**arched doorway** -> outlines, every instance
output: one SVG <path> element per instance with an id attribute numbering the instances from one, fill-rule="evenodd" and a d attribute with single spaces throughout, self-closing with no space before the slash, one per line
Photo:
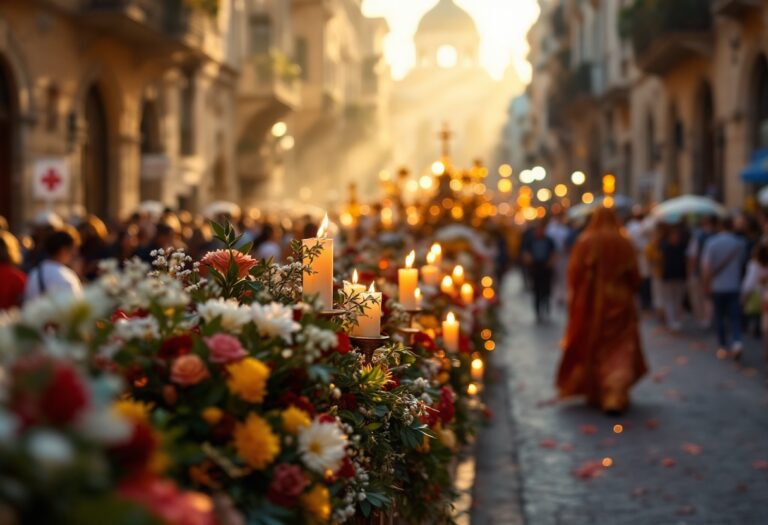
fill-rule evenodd
<path id="1" fill-rule="evenodd" d="M 110 184 L 109 145 L 109 130 L 104 100 L 98 87 L 94 85 L 88 90 L 85 100 L 84 110 L 85 124 L 85 143 L 83 147 L 82 172 L 82 179 L 84 191 L 84 206 L 88 212 L 104 217 L 111 217 L 109 188 Z"/>
<path id="2" fill-rule="evenodd" d="M 17 110 L 15 85 L 9 68 L 0 55 L 0 215 L 12 222 L 14 217 L 13 198 L 14 157 L 17 128 Z"/>
<path id="3" fill-rule="evenodd" d="M 765 55 L 760 55 L 756 61 L 752 74 L 750 86 L 749 99 L 749 109 L 748 113 L 750 120 L 750 133 L 749 140 L 750 154 L 755 150 L 762 147 L 768 147 L 768 131 L 764 133 L 762 129 L 768 122 L 768 60 Z"/>
<path id="4" fill-rule="evenodd" d="M 695 102 L 695 113 L 696 117 L 695 126 L 696 139 L 693 150 L 693 189 L 696 194 L 709 196 L 716 199 L 723 199 L 723 186 L 717 164 L 715 117 L 713 95 L 709 82 L 705 81 L 700 85 Z"/>

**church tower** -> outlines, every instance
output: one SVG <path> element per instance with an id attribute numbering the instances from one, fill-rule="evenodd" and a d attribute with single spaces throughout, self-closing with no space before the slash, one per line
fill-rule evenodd
<path id="1" fill-rule="evenodd" d="M 480 36 L 475 23 L 470 15 L 451 0 L 439 0 L 438 4 L 431 10 L 425 14 L 419 24 L 414 40 L 416 51 L 416 68 L 437 68 L 450 69 L 456 67 L 479 67 L 479 56 Z"/>

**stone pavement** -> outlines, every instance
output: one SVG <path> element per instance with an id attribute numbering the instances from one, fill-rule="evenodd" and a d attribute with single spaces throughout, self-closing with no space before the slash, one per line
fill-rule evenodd
<path id="1" fill-rule="evenodd" d="M 552 382 L 559 356 L 558 344 L 565 322 L 561 314 L 546 326 L 535 325 L 528 297 L 522 292 L 520 279 L 513 275 L 506 283 L 502 318 L 508 320 L 506 337 L 493 356 L 485 395 L 495 414 L 494 424 L 478 436 L 472 523 L 476 525 L 582 525 L 681 525 L 686 524 L 739 525 L 768 524 L 768 391 L 762 351 L 756 344 L 747 345 L 743 365 L 718 360 L 715 355 L 712 334 L 694 331 L 673 337 L 648 320 L 643 325 L 643 339 L 651 372 L 633 391 L 633 408 L 623 417 L 609 418 L 578 403 L 555 404 Z"/>

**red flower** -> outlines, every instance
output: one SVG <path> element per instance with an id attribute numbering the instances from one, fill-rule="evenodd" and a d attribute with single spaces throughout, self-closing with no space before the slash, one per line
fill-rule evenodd
<path id="1" fill-rule="evenodd" d="M 352 349 L 351 341 L 349 336 L 343 332 L 338 332 L 337 335 L 338 342 L 336 350 L 339 354 L 345 355 L 349 353 Z"/>
<path id="2" fill-rule="evenodd" d="M 356 396 L 352 393 L 344 393 L 341 398 L 339 403 L 339 407 L 344 410 L 352 411 L 357 410 L 358 406 Z"/>
<path id="3" fill-rule="evenodd" d="M 336 417 L 332 415 L 327 413 L 323 413 L 318 416 L 318 421 L 323 424 L 333 424 L 337 423 L 337 421 Z"/>
<path id="4" fill-rule="evenodd" d="M 390 377 L 389 381 L 385 384 L 385 388 L 387 391 L 391 391 L 400 386 L 401 383 L 399 377 L 393 374 Z"/>
<path id="5" fill-rule="evenodd" d="M 473 347 L 470 338 L 466 335 L 462 333 L 459 336 L 459 353 L 470 354 L 473 352 Z"/>
<path id="6" fill-rule="evenodd" d="M 143 470 L 151 458 L 157 445 L 156 438 L 151 427 L 146 421 L 140 420 L 133 421 L 133 427 L 131 435 L 127 441 L 111 448 L 109 455 L 125 468 L 135 471 Z"/>
<path id="7" fill-rule="evenodd" d="M 338 470 L 336 474 L 339 477 L 350 479 L 354 478 L 356 475 L 356 469 L 353 463 L 348 456 L 345 456 L 341 466 Z"/>
<path id="8" fill-rule="evenodd" d="M 455 395 L 452 389 L 447 386 L 445 386 L 441 389 L 440 398 L 437 405 L 437 409 L 439 412 L 440 421 L 444 424 L 448 424 L 455 418 Z"/>
<path id="9" fill-rule="evenodd" d="M 316 410 L 314 406 L 306 396 L 300 396 L 293 392 L 288 391 L 281 395 L 279 403 L 279 406 L 286 408 L 293 406 L 302 410 L 314 417 Z"/>
<path id="10" fill-rule="evenodd" d="M 172 482 L 149 473 L 143 473 L 129 478 L 122 481 L 117 491 L 120 496 L 145 508 L 155 517 L 164 523 L 170 525 L 215 525 L 216 521 L 213 511 L 213 504 L 207 495 L 195 492 L 183 492 Z"/>
<path id="11" fill-rule="evenodd" d="M 111 322 L 114 323 L 119 320 L 127 320 L 133 318 L 143 318 L 148 316 L 148 311 L 144 309 L 136 309 L 130 312 L 127 312 L 122 309 L 118 309 L 113 312 L 111 318 Z"/>
<path id="12" fill-rule="evenodd" d="M 434 339 L 424 332 L 420 331 L 414 335 L 414 346 L 428 352 L 432 353 L 437 351 L 438 349 L 437 345 Z"/>
<path id="13" fill-rule="evenodd" d="M 43 417 L 54 424 L 63 425 L 70 423 L 86 408 L 89 402 L 89 393 L 75 369 L 65 363 L 55 363 L 53 367 L 51 378 L 40 398 L 40 410 Z"/>
<path id="14" fill-rule="evenodd" d="M 209 252 L 200 261 L 202 265 L 216 270 L 221 274 L 227 276 L 231 263 L 237 267 L 237 275 L 239 279 L 245 278 L 257 263 L 256 259 L 248 255 L 235 250 L 223 249 Z"/>
<path id="15" fill-rule="evenodd" d="M 193 346 L 193 338 L 187 334 L 182 335 L 174 336 L 164 340 L 161 345 L 158 351 L 158 356 L 162 359 L 173 359 L 189 353 Z"/>
<path id="16" fill-rule="evenodd" d="M 279 464 L 274 469 L 272 479 L 268 491 L 267 496 L 269 500 L 278 505 L 285 507 L 292 507 L 296 505 L 299 497 L 309 483 L 299 466 L 287 464 Z"/>

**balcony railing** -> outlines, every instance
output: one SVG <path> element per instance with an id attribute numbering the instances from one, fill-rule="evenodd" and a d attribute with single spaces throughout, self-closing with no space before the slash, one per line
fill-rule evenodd
<path id="1" fill-rule="evenodd" d="M 622 10 L 619 23 L 619 30 L 622 37 L 631 40 L 638 64 L 644 70 L 653 74 L 662 74 L 674 67 L 680 61 L 694 56 L 707 55 L 711 48 L 711 32 L 713 25 L 712 5 L 714 0 L 635 0 L 632 4 Z"/>

